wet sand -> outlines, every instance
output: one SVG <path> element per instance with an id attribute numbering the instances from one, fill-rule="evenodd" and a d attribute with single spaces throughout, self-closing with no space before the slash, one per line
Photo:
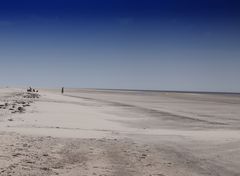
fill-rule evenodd
<path id="1" fill-rule="evenodd" d="M 42 89 L 39 94 L 28 94 L 21 89 L 3 88 L 0 91 L 0 129 L 1 142 L 0 147 L 0 175 L 66 175 L 73 176 L 84 175 L 121 176 L 126 175 L 137 176 L 142 175 L 151 176 L 203 176 L 207 175 L 220 176 L 235 176 L 240 175 L 240 94 L 216 94 L 137 91 L 78 89 L 67 89 L 62 96 L 60 90 L 48 89 Z"/>

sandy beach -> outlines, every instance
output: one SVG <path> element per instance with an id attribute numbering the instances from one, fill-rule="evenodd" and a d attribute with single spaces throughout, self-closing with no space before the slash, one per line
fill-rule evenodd
<path id="1" fill-rule="evenodd" d="M 240 176 L 240 94 L 187 93 L 142 91 L 81 89 L 66 89 L 62 96 L 60 90 L 50 89 L 40 89 L 38 93 L 27 93 L 25 89 L 13 88 L 0 88 L 0 176 L 37 176 L 41 175 L 82 176 L 94 175 L 101 176 L 208 176 Z"/>

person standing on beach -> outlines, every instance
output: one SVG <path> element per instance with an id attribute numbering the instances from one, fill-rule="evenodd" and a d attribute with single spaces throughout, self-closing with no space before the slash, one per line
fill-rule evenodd
<path id="1" fill-rule="evenodd" d="M 63 95 L 64 91 L 64 87 L 63 86 L 61 92 Z"/>

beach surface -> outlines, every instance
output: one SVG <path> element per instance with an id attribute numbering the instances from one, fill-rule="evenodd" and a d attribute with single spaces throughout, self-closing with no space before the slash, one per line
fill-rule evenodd
<path id="1" fill-rule="evenodd" d="M 141 91 L 81 89 L 66 89 L 63 95 L 56 89 L 40 89 L 38 93 L 27 93 L 25 89 L 13 88 L 0 88 L 0 175 L 7 176 L 11 175 L 22 176 L 56 175 L 67 176 L 86 176 L 90 175 L 103 176 L 206 176 L 240 176 L 240 94 L 197 93 Z"/>

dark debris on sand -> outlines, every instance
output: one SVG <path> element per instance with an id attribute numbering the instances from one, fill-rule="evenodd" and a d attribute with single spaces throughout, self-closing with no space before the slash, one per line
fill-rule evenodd
<path id="1" fill-rule="evenodd" d="M 17 93 L 11 97 L 8 98 L 2 101 L 4 102 L 0 104 L 0 111 L 1 109 L 5 111 L 7 110 L 11 113 L 13 114 L 16 113 L 22 113 L 26 112 L 26 108 L 30 106 L 36 99 L 40 98 L 40 94 L 35 92 L 25 92 L 21 93 Z"/>

